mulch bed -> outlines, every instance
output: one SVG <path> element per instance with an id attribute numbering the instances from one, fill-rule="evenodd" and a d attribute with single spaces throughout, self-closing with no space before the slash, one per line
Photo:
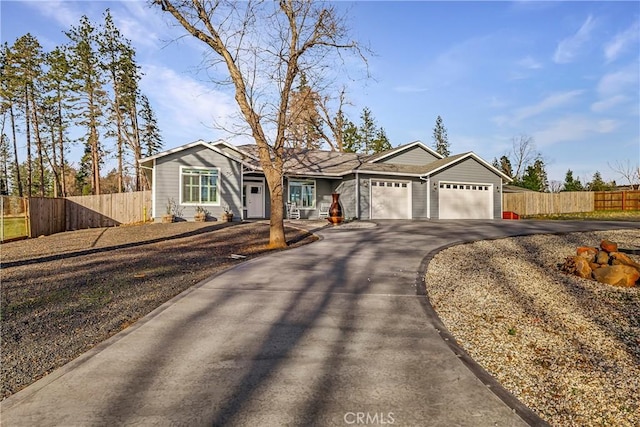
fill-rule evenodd
<path id="1" fill-rule="evenodd" d="M 264 223 L 220 224 L 186 222 L 170 224 L 153 224 L 75 231 L 22 241 L 6 243 L 0 246 L 1 302 L 1 397 L 5 398 L 70 361 L 97 344 L 124 329 L 168 300 L 197 283 L 216 273 L 268 251 L 269 225 Z M 313 242 L 317 237 L 303 230 L 286 228 L 290 248 Z M 231 254 L 245 255 L 245 259 L 232 259 Z"/>

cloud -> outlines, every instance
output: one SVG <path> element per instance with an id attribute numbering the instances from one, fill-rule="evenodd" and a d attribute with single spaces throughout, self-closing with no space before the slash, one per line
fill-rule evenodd
<path id="1" fill-rule="evenodd" d="M 526 56 L 528 57 L 523 58 L 517 62 L 517 65 L 523 68 L 532 70 L 537 69 L 541 69 L 542 67 L 542 63 L 541 63 L 530 56 Z"/>
<path id="2" fill-rule="evenodd" d="M 583 116 L 568 116 L 554 121 L 546 128 L 533 133 L 537 145 L 540 147 L 552 145 L 556 143 L 568 141 L 578 141 L 583 140 L 595 133 L 600 134 L 604 134 L 611 133 L 619 127 L 620 122 L 610 119 L 596 120 Z"/>
<path id="3" fill-rule="evenodd" d="M 619 33 L 608 43 L 604 46 L 604 53 L 607 64 L 608 63 L 615 61 L 619 56 L 622 53 L 631 46 L 636 43 L 637 43 L 640 38 L 640 21 L 636 20 L 629 28 L 624 31 Z"/>
<path id="4" fill-rule="evenodd" d="M 575 90 L 571 91 L 558 93 L 549 96 L 536 104 L 517 109 L 513 118 L 514 121 L 519 121 L 542 114 L 548 111 L 564 105 L 570 102 L 584 92 L 583 90 Z"/>
<path id="5" fill-rule="evenodd" d="M 61 0 L 49 0 L 51 1 L 25 2 L 24 4 L 32 8 L 40 14 L 55 21 L 66 29 L 70 28 L 72 26 L 77 26 L 82 13 L 73 7 L 74 3 L 72 2 Z"/>
<path id="6" fill-rule="evenodd" d="M 621 95 L 616 95 L 611 97 L 594 102 L 591 106 L 591 111 L 598 113 L 606 111 L 628 100 L 628 97 Z"/>
<path id="7" fill-rule="evenodd" d="M 145 74 L 141 81 L 142 92 L 146 94 L 157 111 L 163 113 L 159 120 L 164 133 L 170 133 L 172 129 L 178 129 L 182 139 L 179 143 L 184 143 L 185 139 L 190 140 L 201 138 L 205 140 L 218 139 L 224 131 L 212 130 L 213 126 L 217 124 L 226 128 L 232 128 L 237 122 L 236 118 L 238 110 L 233 97 L 223 92 L 215 90 L 187 76 L 178 74 L 173 70 L 160 66 L 147 64 L 143 66 Z M 220 135 L 211 137 L 212 133 Z"/>
<path id="8" fill-rule="evenodd" d="M 595 27 L 595 22 L 591 15 L 589 15 L 578 31 L 573 35 L 564 39 L 559 42 L 553 57 L 554 62 L 561 64 L 572 62 L 579 53 L 580 48 L 589 40 L 591 32 Z"/>
<path id="9" fill-rule="evenodd" d="M 618 94 L 623 94 L 632 88 L 637 94 L 638 86 L 638 68 L 636 64 L 622 69 L 616 72 L 605 74 L 600 80 L 597 86 L 597 91 L 600 96 L 605 97 Z"/>

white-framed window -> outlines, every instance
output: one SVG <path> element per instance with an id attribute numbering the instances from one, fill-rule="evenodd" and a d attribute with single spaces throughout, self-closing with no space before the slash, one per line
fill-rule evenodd
<path id="1" fill-rule="evenodd" d="M 219 170 L 207 168 L 191 168 L 183 167 L 180 172 L 181 198 L 181 204 L 198 204 L 219 205 Z"/>
<path id="2" fill-rule="evenodd" d="M 295 203 L 298 208 L 303 208 L 311 209 L 315 207 L 316 193 L 316 184 L 315 180 L 288 179 L 289 186 L 288 197 L 290 203 Z"/>

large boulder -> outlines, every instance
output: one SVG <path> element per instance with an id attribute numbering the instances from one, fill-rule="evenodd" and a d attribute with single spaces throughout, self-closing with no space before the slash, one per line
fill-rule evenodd
<path id="1" fill-rule="evenodd" d="M 612 265 L 603 267 L 593 270 L 592 274 L 593 278 L 599 282 L 614 286 L 625 287 L 634 287 L 640 276 L 640 271 L 633 267 L 626 265 Z"/>

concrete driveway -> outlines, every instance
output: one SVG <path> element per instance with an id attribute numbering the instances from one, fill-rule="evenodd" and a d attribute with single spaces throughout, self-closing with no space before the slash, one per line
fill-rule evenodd
<path id="1" fill-rule="evenodd" d="M 440 248 L 460 242 L 525 234 L 620 228 L 640 228 L 639 223 L 540 222 L 518 221 L 444 221 L 404 222 L 380 222 L 376 228 L 345 230 L 339 228 L 319 230 L 322 240 L 310 245 L 252 260 L 207 280 L 165 304 L 131 327 L 1 403 L 2 426 L 173 425 L 198 426 L 223 425 L 254 426 L 369 425 L 426 426 L 513 426 L 542 423 L 501 389 L 495 393 L 476 376 L 443 340 L 424 294 L 422 277 L 429 255 Z"/>

